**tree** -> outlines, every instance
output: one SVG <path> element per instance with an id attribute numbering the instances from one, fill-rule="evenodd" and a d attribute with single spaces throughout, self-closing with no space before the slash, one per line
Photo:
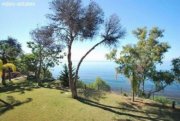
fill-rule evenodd
<path id="1" fill-rule="evenodd" d="M 174 76 L 172 72 L 168 71 L 163 71 L 159 70 L 161 71 L 155 71 L 153 75 L 152 73 L 150 77 L 151 78 L 155 85 L 155 88 L 153 90 L 149 91 L 147 96 L 149 97 L 156 92 L 160 92 L 158 91 L 164 90 L 164 88 L 173 83 L 174 79 Z"/>
<path id="2" fill-rule="evenodd" d="M 15 62 L 17 69 L 18 70 L 22 73 L 27 75 L 28 77 L 30 72 L 34 72 L 35 77 L 37 74 L 37 58 L 34 54 L 30 53 L 32 54 L 24 54 L 21 56 L 20 57 L 16 62 L 15 60 Z"/>
<path id="3" fill-rule="evenodd" d="M 177 79 L 180 83 L 180 57 L 178 58 L 176 58 L 172 60 L 172 64 L 173 66 L 172 70 L 174 74 L 176 81 Z"/>
<path id="4" fill-rule="evenodd" d="M 40 76 L 43 69 L 44 74 L 45 74 L 49 67 L 54 67 L 55 64 L 58 64 L 60 58 L 62 58 L 62 54 L 61 56 L 60 53 L 62 50 L 62 45 L 58 43 L 57 44 L 53 35 L 54 28 L 51 26 L 43 26 L 45 27 L 37 28 L 30 33 L 34 41 L 32 42 L 28 42 L 28 47 L 32 49 L 32 52 L 35 56 L 37 60 L 37 74 L 36 80 L 37 80 L 39 85 L 41 85 L 42 81 Z M 46 75 L 42 76 L 45 77 L 45 76 Z"/>
<path id="5" fill-rule="evenodd" d="M 138 39 L 139 41 L 134 45 L 127 45 L 123 47 L 123 49 L 120 54 L 120 57 L 117 58 L 116 56 L 117 50 L 113 50 L 111 53 L 107 54 L 107 59 L 113 60 L 118 64 L 120 65 L 119 68 L 118 67 L 120 73 L 122 73 L 131 80 L 131 84 L 133 92 L 140 90 L 141 83 L 142 85 L 143 94 L 144 92 L 144 81 L 152 78 L 154 74 L 155 74 L 159 73 L 156 71 L 156 64 L 158 63 L 162 63 L 163 54 L 168 51 L 169 46 L 168 44 L 163 42 L 158 42 L 159 38 L 163 37 L 163 31 L 156 27 L 154 27 L 148 33 L 146 28 L 139 28 L 133 32 Z M 165 76 L 160 76 L 163 77 L 157 81 L 163 81 L 166 79 L 162 78 Z"/>
<path id="6" fill-rule="evenodd" d="M 53 0 L 50 5 L 51 5 L 51 9 L 53 10 L 53 14 L 49 15 L 49 17 L 53 22 L 53 24 L 55 28 L 55 32 L 58 37 L 62 41 L 64 42 L 68 50 L 67 55 L 68 62 L 69 78 L 70 90 L 71 88 L 72 96 L 73 98 L 77 98 L 76 81 L 77 83 L 78 72 L 81 64 L 87 55 L 98 46 L 102 44 L 104 44 L 108 46 L 117 44 L 118 40 L 123 37 L 125 33 L 120 24 L 120 22 L 117 16 L 111 16 L 111 18 L 105 23 L 105 27 L 104 28 L 105 32 L 101 34 L 102 40 L 101 40 L 91 48 L 85 54 L 80 60 L 77 66 L 75 75 L 75 79 L 73 79 L 72 70 L 71 49 L 74 42 L 75 41 L 80 41 L 78 40 L 86 41 L 92 39 L 97 33 L 99 29 L 103 23 L 104 22 L 102 9 L 94 2 L 92 0 L 86 7 L 82 7 L 81 0 Z"/>
<path id="7" fill-rule="evenodd" d="M 118 59 L 116 56 L 117 50 L 114 50 L 110 52 L 110 53 L 106 55 L 107 59 L 113 60 L 118 64 L 120 65 L 118 66 L 120 67 L 116 68 L 117 73 L 121 73 L 123 74 L 130 80 L 132 92 L 132 101 L 134 101 L 134 97 L 136 93 L 137 93 L 139 88 L 140 78 L 141 78 L 139 74 L 139 64 L 137 62 L 138 56 L 139 58 L 139 53 L 137 53 L 136 49 L 131 45 L 126 45 L 125 47 L 124 45 L 122 52 L 121 50 L 120 56 Z"/>
<path id="8" fill-rule="evenodd" d="M 68 68 L 66 64 L 64 64 L 63 68 L 63 72 L 62 70 L 59 78 L 59 79 L 61 82 L 62 86 L 67 87 L 69 87 L 69 73 Z M 75 77 L 75 71 L 74 70 L 76 69 L 73 68 L 72 74 L 73 76 L 73 80 Z"/>
<path id="9" fill-rule="evenodd" d="M 103 80 L 99 77 L 97 77 L 95 81 L 96 82 L 91 83 L 89 86 L 94 89 L 100 91 L 110 91 L 111 89 L 109 85 Z"/>
<path id="10" fill-rule="evenodd" d="M 69 74 L 67 65 L 65 64 L 63 67 L 63 72 L 62 70 L 59 78 L 60 82 L 61 80 L 61 85 L 65 87 L 69 87 Z"/>
<path id="11" fill-rule="evenodd" d="M 9 36 L 7 40 L 1 40 L 0 43 L 0 58 L 2 61 L 4 66 L 8 61 L 10 62 L 14 62 L 14 61 L 16 58 L 17 57 L 22 53 L 21 44 L 18 43 L 16 39 L 10 37 Z M 5 78 L 5 69 L 3 69 L 2 72 L 2 84 L 5 85 L 6 85 Z M 11 80 L 11 74 L 10 70 L 11 72 L 10 67 L 8 71 L 9 75 L 9 80 Z"/>
<path id="12" fill-rule="evenodd" d="M 141 78 L 142 88 L 143 94 L 144 92 L 144 88 L 145 80 L 148 80 L 149 75 L 153 74 L 153 73 L 156 69 L 156 64 L 158 63 L 162 63 L 163 56 L 165 52 L 167 52 L 170 47 L 166 42 L 159 42 L 159 39 L 163 37 L 163 32 L 165 31 L 158 28 L 159 27 L 154 27 L 148 32 L 146 27 L 142 28 L 137 28 L 133 33 L 138 40 L 138 41 L 135 48 L 138 52 L 139 54 L 138 61 L 139 65 L 139 69 L 142 71 L 139 71 L 139 74 L 141 74 Z"/>
<path id="13" fill-rule="evenodd" d="M 2 78 L 4 74 L 3 71 L 7 71 L 5 70 L 10 69 L 14 72 L 15 70 L 16 72 L 16 68 L 14 64 L 10 63 L 3 64 L 3 62 L 4 61 L 0 60 L 0 77 Z M 3 85 L 5 85 L 7 84 L 2 81 Z"/>

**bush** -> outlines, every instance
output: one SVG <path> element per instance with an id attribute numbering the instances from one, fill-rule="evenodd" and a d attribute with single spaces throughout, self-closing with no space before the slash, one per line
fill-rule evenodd
<path id="1" fill-rule="evenodd" d="M 106 91 L 110 91 L 111 90 L 109 85 L 103 80 L 99 77 L 97 77 L 95 81 L 96 82 L 94 82 L 90 84 L 89 83 L 89 88 L 92 88 L 96 90 Z"/>
<path id="2" fill-rule="evenodd" d="M 35 80 L 37 78 L 33 75 L 28 75 L 27 78 L 27 80 Z"/>
<path id="3" fill-rule="evenodd" d="M 128 96 L 126 93 L 123 93 L 123 96 L 129 97 Z"/>
<path id="4" fill-rule="evenodd" d="M 162 96 L 155 96 L 154 99 L 155 101 L 160 103 L 164 105 L 169 104 L 170 103 L 170 99 L 169 101 L 166 97 Z"/>
<path id="5" fill-rule="evenodd" d="M 83 89 L 87 86 L 86 85 L 83 81 L 78 80 L 76 84 L 76 87 L 79 88 Z"/>

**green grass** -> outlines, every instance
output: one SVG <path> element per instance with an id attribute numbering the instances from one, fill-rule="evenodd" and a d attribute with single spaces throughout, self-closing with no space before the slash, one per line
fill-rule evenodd
<path id="1" fill-rule="evenodd" d="M 1 87 L 0 91 L 2 92 L 0 95 L 0 121 L 144 121 L 148 120 L 159 121 L 179 121 L 180 117 L 180 110 L 178 109 L 173 110 L 170 108 L 162 105 L 162 104 L 151 101 L 151 100 L 136 98 L 136 102 L 131 101 L 130 97 L 121 96 L 113 93 L 102 93 L 94 92 L 91 94 L 92 90 L 86 90 L 86 92 L 81 93 L 81 97 L 77 100 L 71 98 L 71 93 L 68 91 L 64 91 L 56 89 L 50 88 L 38 88 L 36 84 L 28 83 L 17 83 L 19 84 L 12 85 L 6 88 Z M 5 103 L 1 102 L 4 101 Z"/>

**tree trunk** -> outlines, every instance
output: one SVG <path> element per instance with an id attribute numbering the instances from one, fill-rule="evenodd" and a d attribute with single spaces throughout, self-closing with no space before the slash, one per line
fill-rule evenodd
<path id="1" fill-rule="evenodd" d="M 41 69 L 41 61 L 40 63 L 37 76 L 37 81 L 39 86 L 41 86 L 41 81 L 40 77 Z"/>
<path id="2" fill-rule="evenodd" d="M 152 91 L 149 91 L 148 96 L 147 94 L 147 98 L 151 98 L 150 97 L 152 94 L 154 95 L 157 91 L 158 92 L 162 90 L 167 86 L 169 85 L 167 84 L 163 86 L 162 87 Z"/>
<path id="3" fill-rule="evenodd" d="M 143 94 L 145 94 L 145 85 L 144 87 L 145 83 L 145 76 L 142 77 L 143 81 Z M 147 75 L 145 74 L 147 73 L 143 74 L 143 75 Z"/>
<path id="4" fill-rule="evenodd" d="M 2 72 L 2 83 L 5 87 L 6 86 L 6 82 L 5 79 L 6 81 L 5 76 L 5 69 L 3 69 Z M 2 57 L 3 65 L 7 63 L 7 59 L 6 61 L 5 56 L 4 52 Z"/>
<path id="5" fill-rule="evenodd" d="M 67 55 L 68 63 L 69 77 L 69 84 L 72 94 L 72 98 L 76 99 L 78 97 L 75 83 L 73 82 L 72 69 L 72 64 L 71 55 L 71 51 L 72 41 L 68 46 L 68 57 Z"/>
<path id="6" fill-rule="evenodd" d="M 96 44 L 86 52 L 84 56 L 83 55 L 79 62 L 77 66 L 76 72 L 75 74 L 75 78 L 74 81 L 75 79 L 74 83 L 76 83 L 78 76 L 79 69 L 82 62 L 89 53 L 96 48 L 96 47 L 106 41 L 104 40 L 100 41 L 100 42 Z"/>
<path id="7" fill-rule="evenodd" d="M 42 82 L 40 78 L 41 71 L 42 65 L 42 56 L 41 49 L 40 47 L 39 58 L 39 66 L 36 80 L 37 80 L 39 86 L 41 86 Z"/>
<path id="8" fill-rule="evenodd" d="M 143 95 L 144 93 L 144 78 L 143 80 Z"/>
<path id="9" fill-rule="evenodd" d="M 8 78 L 10 82 L 11 80 L 11 69 L 9 67 L 8 72 Z"/>
<path id="10" fill-rule="evenodd" d="M 5 87 L 6 86 L 5 75 L 5 70 L 3 68 L 2 73 L 2 83 Z"/>
<path id="11" fill-rule="evenodd" d="M 43 81 L 46 77 L 46 67 L 44 67 L 43 70 Z"/>
<path id="12" fill-rule="evenodd" d="M 35 63 L 36 67 L 35 65 L 35 71 L 34 72 L 36 81 L 37 81 L 38 75 L 38 68 L 37 64 L 38 66 L 38 62 Z"/>
<path id="13" fill-rule="evenodd" d="M 132 74 L 132 94 L 133 92 L 132 97 L 133 97 L 132 100 L 134 103 L 135 99 L 134 100 L 135 93 L 135 89 L 137 85 L 135 85 L 135 75 L 133 71 Z"/>
<path id="14" fill-rule="evenodd" d="M 134 90 L 133 88 L 132 94 L 133 98 L 132 99 L 133 103 L 135 101 L 134 96 L 135 96 L 134 91 Z"/>

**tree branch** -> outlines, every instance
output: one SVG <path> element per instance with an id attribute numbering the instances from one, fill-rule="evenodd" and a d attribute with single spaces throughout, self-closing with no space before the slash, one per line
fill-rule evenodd
<path id="1" fill-rule="evenodd" d="M 96 44 L 85 53 L 84 56 L 83 55 L 79 62 L 76 69 L 75 78 L 74 84 L 76 84 L 77 79 L 78 77 L 78 73 L 80 66 L 82 62 L 89 53 L 93 50 L 99 45 L 106 41 L 104 38 L 103 40 L 99 42 Z"/>

